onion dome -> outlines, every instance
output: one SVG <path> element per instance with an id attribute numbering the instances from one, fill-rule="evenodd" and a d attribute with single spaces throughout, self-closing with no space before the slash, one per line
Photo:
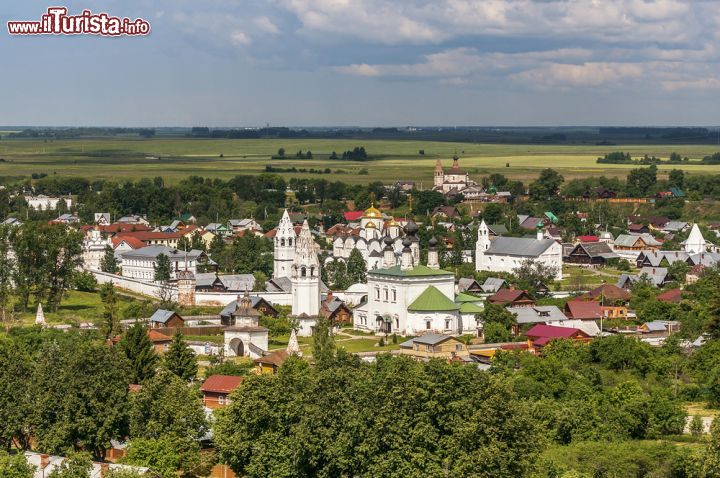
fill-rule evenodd
<path id="1" fill-rule="evenodd" d="M 373 218 L 378 219 L 382 218 L 382 215 L 380 211 L 374 207 L 374 202 L 373 204 L 372 202 L 370 207 L 364 211 L 364 213 L 363 217 L 368 218 Z"/>
<path id="2" fill-rule="evenodd" d="M 412 242 L 409 237 L 405 237 L 402 243 L 405 249 L 409 249 L 412 243 Z"/>
<path id="3" fill-rule="evenodd" d="M 433 248 L 437 246 L 438 242 L 438 241 L 433 235 L 428 242 L 429 246 L 429 247 Z"/>
<path id="4" fill-rule="evenodd" d="M 406 234 L 413 235 L 414 235 L 418 232 L 419 228 L 415 222 L 411 220 L 409 220 L 405 226 L 405 230 Z"/>
<path id="5" fill-rule="evenodd" d="M 374 222 L 370 221 L 366 224 L 366 226 L 364 227 L 371 229 L 376 229 L 377 227 Z"/>

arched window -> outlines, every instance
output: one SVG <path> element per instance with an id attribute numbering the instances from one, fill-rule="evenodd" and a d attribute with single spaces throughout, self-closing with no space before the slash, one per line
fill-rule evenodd
<path id="1" fill-rule="evenodd" d="M 285 244 L 285 239 L 283 238 L 279 241 L 281 242 L 281 246 L 283 246 L 284 248 Z"/>
<path id="2" fill-rule="evenodd" d="M 315 270 L 314 266 L 311 266 L 310 271 L 310 277 L 314 277 L 315 275 Z"/>
<path id="3" fill-rule="evenodd" d="M 306 277 L 307 275 L 307 271 L 305 267 L 302 267 L 301 270 L 301 277 Z"/>
<path id="4" fill-rule="evenodd" d="M 292 246 L 292 238 L 289 238 L 288 241 L 288 246 Z"/>

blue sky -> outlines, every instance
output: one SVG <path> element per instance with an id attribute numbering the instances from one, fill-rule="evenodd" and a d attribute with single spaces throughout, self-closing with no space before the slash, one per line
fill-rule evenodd
<path id="1" fill-rule="evenodd" d="M 287 125 L 325 126 L 330 125 L 391 126 L 424 125 L 717 125 L 720 100 L 720 1 L 580 0 L 576 1 L 424 0 L 202 0 L 139 0 L 44 2 L 32 0 L 0 1 L 3 33 L 0 37 L 0 125 L 228 126 Z M 147 37 L 104 38 L 88 36 L 10 37 L 5 29 L 6 20 L 38 20 L 49 5 L 65 4 L 73 14 L 85 8 L 131 18 L 141 17 L 151 22 L 153 32 Z"/>

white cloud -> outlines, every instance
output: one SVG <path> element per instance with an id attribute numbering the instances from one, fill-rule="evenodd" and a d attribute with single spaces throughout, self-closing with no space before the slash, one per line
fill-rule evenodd
<path id="1" fill-rule="evenodd" d="M 247 45 L 251 43 L 251 41 L 250 37 L 243 32 L 241 31 L 234 31 L 230 36 L 231 41 L 235 44 L 238 45 Z"/>
<path id="2" fill-rule="evenodd" d="M 643 64 L 630 63 L 588 62 L 580 64 L 566 64 L 556 63 L 510 75 L 511 79 L 533 87 L 544 88 L 590 87 L 625 84 L 629 81 L 641 78 L 645 71 Z"/>
<path id="3" fill-rule="evenodd" d="M 256 27 L 260 30 L 267 33 L 276 34 L 280 33 L 279 29 L 269 18 L 265 16 L 254 18 L 253 22 Z"/>

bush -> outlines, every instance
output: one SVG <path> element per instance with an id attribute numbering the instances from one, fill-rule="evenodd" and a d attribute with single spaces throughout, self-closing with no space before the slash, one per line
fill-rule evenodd
<path id="1" fill-rule="evenodd" d="M 98 285 L 97 281 L 94 275 L 90 272 L 75 272 L 72 277 L 72 288 L 79 291 L 88 292 L 92 292 L 96 290 Z"/>

